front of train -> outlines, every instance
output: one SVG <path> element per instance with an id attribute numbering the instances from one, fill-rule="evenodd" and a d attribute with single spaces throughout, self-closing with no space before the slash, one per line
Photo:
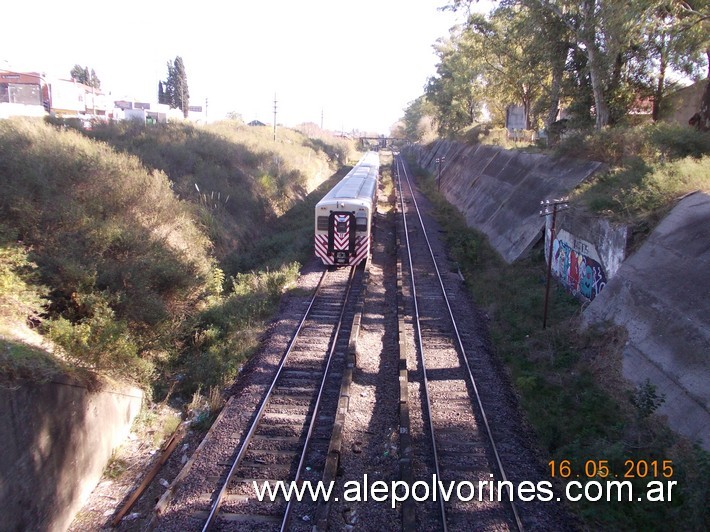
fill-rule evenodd
<path id="1" fill-rule="evenodd" d="M 370 244 L 369 223 L 369 211 L 370 207 L 367 202 L 357 201 L 337 200 L 331 203 L 321 202 L 317 207 L 316 218 L 315 249 L 316 255 L 327 265 L 338 266 L 357 265 L 368 256 Z"/>
<path id="2" fill-rule="evenodd" d="M 372 232 L 372 215 L 375 208 L 379 171 L 379 155 L 369 151 L 352 170 L 334 187 L 325 196 L 315 207 L 315 253 L 327 266 L 354 266 L 365 260 L 369 255 Z"/>

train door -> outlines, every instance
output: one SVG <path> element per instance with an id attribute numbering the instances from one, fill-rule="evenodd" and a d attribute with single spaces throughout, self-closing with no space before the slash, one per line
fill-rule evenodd
<path id="1" fill-rule="evenodd" d="M 350 256 L 355 254 L 356 221 L 354 213 L 344 212 L 332 212 L 329 217 L 328 236 L 328 255 L 333 257 L 335 264 L 350 264 Z"/>

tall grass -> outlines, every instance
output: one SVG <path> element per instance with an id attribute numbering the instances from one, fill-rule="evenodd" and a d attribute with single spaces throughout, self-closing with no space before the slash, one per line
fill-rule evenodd
<path id="1" fill-rule="evenodd" d="M 30 261 L 28 249 L 22 242 L 18 242 L 13 229 L 0 222 L 0 316 L 14 320 L 38 316 L 41 312 L 47 290 L 38 283 L 37 265 Z"/>
<path id="2" fill-rule="evenodd" d="M 200 314 L 192 332 L 190 347 L 184 351 L 184 366 L 191 383 L 200 383 L 206 387 L 222 387 L 231 382 L 247 359 L 258 347 L 258 341 L 266 326 L 267 322 L 275 312 L 281 296 L 296 279 L 301 264 L 313 258 L 313 216 L 315 205 L 325 192 L 335 184 L 348 169 L 345 168 L 325 182 L 278 219 L 262 226 L 262 231 L 251 241 L 241 246 L 222 261 L 226 272 L 224 292 L 218 297 L 212 298 L 209 304 Z"/>
<path id="3" fill-rule="evenodd" d="M 657 124 L 633 128 L 615 128 L 593 134 L 585 133 L 572 133 L 561 143 L 558 153 L 574 157 L 591 159 L 607 163 L 608 170 L 599 174 L 577 189 L 574 196 L 575 201 L 592 212 L 623 222 L 644 227 L 646 232 L 651 227 L 672 207 L 679 197 L 697 190 L 710 191 L 710 133 L 703 133 L 687 128 Z"/>
<path id="4" fill-rule="evenodd" d="M 33 335 L 29 329 L 29 325 L 35 326 L 40 322 L 47 291 L 38 281 L 37 265 L 30 261 L 28 248 L 24 243 L 17 240 L 15 230 L 0 222 L 0 383 L 29 378 L 38 381 L 45 381 L 67 371 L 67 367 L 62 360 L 52 357 L 38 342 L 39 338 Z"/>
<path id="5" fill-rule="evenodd" d="M 241 272 L 218 263 L 222 258 L 241 254 L 262 234 L 274 235 L 265 228 L 294 211 L 312 189 L 329 177 L 342 147 L 314 141 L 282 129 L 278 143 L 264 141 L 256 130 L 224 123 L 205 130 L 182 124 L 143 128 L 129 123 L 100 126 L 88 133 L 60 125 L 20 119 L 0 121 L 0 221 L 30 251 L 26 259 L 37 265 L 35 277 L 22 273 L 23 282 L 47 287 L 48 301 L 43 310 L 46 331 L 63 357 L 77 366 L 130 376 L 159 391 L 171 387 L 165 379 L 182 372 L 197 380 L 185 384 L 185 389 L 206 388 L 229 378 L 255 341 L 266 308 L 273 309 L 274 288 L 284 282 L 278 272 L 294 270 L 285 252 L 267 270 L 258 257 L 250 260 L 253 275 L 271 278 L 267 293 L 256 283 L 251 296 L 225 294 L 225 281 Z M 186 352 L 203 356 L 201 365 L 192 363 Z M 5 276 L 18 292 L 18 280 Z M 224 319 L 210 321 L 216 311 Z M 240 318 L 243 311 L 250 313 L 250 320 Z"/>
<path id="6" fill-rule="evenodd" d="M 628 161 L 622 166 L 615 167 L 579 187 L 575 196 L 581 203 L 585 204 L 595 213 L 604 215 L 616 220 L 632 223 L 648 219 L 657 220 L 671 208 L 676 200 L 686 194 L 697 190 L 710 191 L 710 154 L 698 158 L 690 157 L 669 161 L 647 163 L 639 159 Z"/>
<path id="7" fill-rule="evenodd" d="M 290 263 L 275 271 L 263 271 L 237 274 L 229 279 L 230 288 L 224 295 L 212 299 L 208 307 L 200 313 L 192 331 L 191 342 L 182 353 L 180 366 L 184 368 L 188 378 L 182 390 L 191 394 L 198 387 L 216 387 L 220 389 L 230 384 L 236 376 L 241 366 L 257 348 L 266 323 L 275 312 L 283 292 L 297 277 L 301 266 L 297 263 Z"/>
<path id="8" fill-rule="evenodd" d="M 39 281 L 50 289 L 51 302 L 47 309 L 47 316 L 58 320 L 50 329 L 52 336 L 66 353 L 76 352 L 94 368 L 115 369 L 133 360 L 138 368 L 142 363 L 136 353 L 141 345 L 160 343 L 162 335 L 180 320 L 181 308 L 193 304 L 213 260 L 209 254 L 209 242 L 192 217 L 190 207 L 176 197 L 168 180 L 162 172 L 148 172 L 136 158 L 118 154 L 104 144 L 92 141 L 71 130 L 57 130 L 40 122 L 11 120 L 0 123 L 0 185 L 4 191 L 0 204 L 0 222 L 10 226 L 32 250 L 31 258 L 38 266 Z M 101 294 L 107 294 L 105 305 L 88 304 Z"/>
<path id="9" fill-rule="evenodd" d="M 114 149 L 136 155 L 147 168 L 162 170 L 171 181 L 177 194 L 195 205 L 196 213 L 212 242 L 218 259 L 231 252 L 239 241 L 254 239 L 261 227 L 260 221 L 276 218 L 301 201 L 353 153 L 352 142 L 327 137 L 312 139 L 292 130 L 280 128 L 275 142 L 271 128 L 248 126 L 235 121 L 223 121 L 199 128 L 186 124 L 173 123 L 146 128 L 127 123 L 101 125 L 86 134 L 110 144 Z M 213 202 L 213 195 L 230 201 Z"/>

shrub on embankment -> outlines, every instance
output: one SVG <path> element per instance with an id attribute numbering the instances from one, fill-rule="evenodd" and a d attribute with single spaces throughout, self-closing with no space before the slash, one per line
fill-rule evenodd
<path id="1" fill-rule="evenodd" d="M 655 124 L 631 128 L 615 128 L 596 133 L 584 132 L 574 132 L 562 141 L 556 152 L 566 156 L 602 161 L 608 165 L 608 170 L 595 175 L 591 180 L 578 187 L 571 199 L 594 214 L 629 224 L 634 233 L 643 237 L 666 215 L 680 197 L 696 190 L 710 191 L 710 133 L 698 131 L 694 129 L 663 124 Z"/>
<path id="2" fill-rule="evenodd" d="M 17 320 L 20 314 L 42 324 L 42 329 L 69 368 L 88 368 L 125 376 L 163 393 L 171 386 L 165 379 L 178 374 L 185 392 L 229 382 L 256 341 L 244 342 L 244 336 L 259 337 L 255 331 L 298 268 L 288 254 L 277 257 L 271 272 L 240 272 L 220 260 L 246 253 L 258 236 L 270 236 L 269 224 L 298 204 L 336 169 L 336 159 L 349 157 L 348 146 L 338 142 L 314 141 L 292 131 L 281 130 L 279 143 L 266 143 L 261 132 L 233 124 L 219 124 L 204 130 L 180 123 L 149 128 L 128 123 L 99 126 L 90 132 L 29 120 L 0 120 L 0 270 L 3 280 L 0 307 L 6 308 L 22 294 L 27 307 L 20 313 L 3 312 L 0 319 Z M 5 357 L 1 361 L 5 375 L 29 376 L 13 367 L 13 360 Z M 4 325 L 2 341 L 8 352 L 19 344 L 8 339 Z"/>
<path id="3" fill-rule="evenodd" d="M 344 165 L 353 155 L 352 143 L 336 138 L 310 138 L 292 130 L 281 128 L 274 143 L 272 128 L 248 126 L 234 121 L 223 121 L 201 128 L 179 123 L 147 128 L 140 124 L 125 122 L 98 125 L 85 134 L 109 144 L 116 150 L 136 155 L 147 168 L 160 170 L 168 176 L 178 196 L 195 204 L 200 221 L 207 230 L 219 258 L 232 251 L 247 239 L 257 236 L 263 221 L 275 219 L 299 202 L 332 172 L 335 167 Z"/>

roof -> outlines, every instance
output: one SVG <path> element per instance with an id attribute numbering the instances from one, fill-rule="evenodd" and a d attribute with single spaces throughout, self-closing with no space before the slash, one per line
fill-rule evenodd
<path id="1" fill-rule="evenodd" d="M 348 174 L 327 193 L 319 203 L 331 201 L 337 199 L 372 200 L 376 190 L 379 168 L 379 155 L 374 152 L 368 152 Z"/>

